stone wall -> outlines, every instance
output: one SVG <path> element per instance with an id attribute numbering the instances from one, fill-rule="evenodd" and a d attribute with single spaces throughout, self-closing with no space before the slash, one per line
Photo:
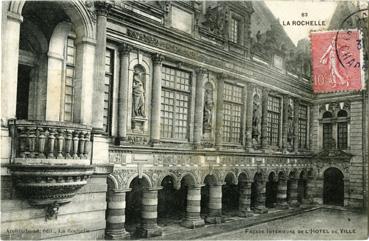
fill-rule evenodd
<path id="1" fill-rule="evenodd" d="M 10 239 L 14 240 L 23 239 L 27 240 L 36 239 L 53 239 L 76 240 L 84 239 L 89 240 L 103 239 L 105 231 L 106 192 L 107 190 L 106 175 L 94 175 L 88 180 L 88 184 L 82 188 L 72 200 L 72 202 L 60 207 L 57 219 L 45 220 L 45 211 L 42 209 L 38 209 L 30 206 L 26 200 L 22 199 L 20 195 L 13 188 L 10 176 L 2 176 L 1 189 L 1 213 L 2 225 L 1 239 L 6 240 Z"/>

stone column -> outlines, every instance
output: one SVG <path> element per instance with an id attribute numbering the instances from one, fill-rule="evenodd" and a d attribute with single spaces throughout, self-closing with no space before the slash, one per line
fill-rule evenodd
<path id="1" fill-rule="evenodd" d="M 284 209 L 288 209 L 287 198 L 287 181 L 284 177 L 280 177 L 278 181 L 277 192 L 277 208 Z"/>
<path id="2" fill-rule="evenodd" d="M 111 240 L 119 240 L 129 238 L 129 233 L 125 231 L 125 218 L 126 196 L 126 192 L 130 190 L 126 190 L 124 191 L 109 191 L 108 195 L 107 200 L 106 223 L 107 221 L 106 228 L 106 239 Z"/>
<path id="3" fill-rule="evenodd" d="M 251 187 L 250 183 L 245 180 L 240 180 L 238 184 L 239 186 L 239 195 L 240 193 L 239 200 L 239 216 L 242 217 L 248 217 L 253 216 L 253 215 L 250 208 L 251 198 Z"/>
<path id="4" fill-rule="evenodd" d="M 300 101 L 298 99 L 294 99 L 294 151 L 297 152 L 298 152 L 299 146 L 299 113 L 299 109 Z"/>
<path id="5" fill-rule="evenodd" d="M 184 220 L 181 224 L 182 226 L 193 229 L 194 228 L 203 226 L 205 223 L 203 219 L 202 220 L 200 216 L 201 204 L 201 186 L 191 186 L 193 187 L 188 187 L 187 198 L 186 216 Z"/>
<path id="6" fill-rule="evenodd" d="M 201 143 L 202 136 L 203 130 L 203 120 L 204 98 L 204 89 L 203 87 L 205 78 L 207 73 L 205 69 L 199 67 L 196 71 L 196 89 L 195 104 L 194 125 L 194 144 L 195 148 L 196 148 L 200 147 Z"/>
<path id="7" fill-rule="evenodd" d="M 290 206 L 297 206 L 299 205 L 298 200 L 298 179 L 294 178 L 290 178 L 288 184 L 288 194 L 289 198 L 288 203 L 289 201 Z"/>
<path id="8" fill-rule="evenodd" d="M 215 141 L 216 147 L 219 149 L 222 144 L 223 132 L 223 102 L 224 83 L 223 76 L 224 75 L 220 74 L 216 77 L 218 77 L 217 103 L 216 118 L 216 124 Z"/>
<path id="9" fill-rule="evenodd" d="M 246 112 L 247 110 L 246 117 L 246 148 L 248 149 L 252 148 L 252 130 L 253 112 L 253 93 L 254 85 L 250 83 L 248 83 L 247 86 L 247 93 Z"/>
<path id="10" fill-rule="evenodd" d="M 209 209 L 209 213 L 205 220 L 208 223 L 220 223 L 223 221 L 221 216 L 222 214 L 222 185 L 210 185 L 209 188 L 209 203 L 208 205 Z"/>
<path id="11" fill-rule="evenodd" d="M 305 193 L 306 197 L 305 195 L 304 202 L 307 204 L 312 204 L 313 202 L 313 192 L 314 186 L 313 179 L 308 177 L 306 180 Z"/>
<path id="12" fill-rule="evenodd" d="M 119 86 L 118 109 L 118 132 L 119 144 L 123 144 L 126 139 L 127 135 L 127 125 L 128 103 L 128 94 L 129 72 L 129 55 L 132 48 L 127 44 L 122 44 L 120 47 L 120 71 Z"/>
<path id="13" fill-rule="evenodd" d="M 262 93 L 262 111 L 261 130 L 261 138 L 262 148 L 264 149 L 268 147 L 269 145 L 269 140 L 265 137 L 267 137 L 267 123 L 268 105 L 268 100 L 269 90 L 265 88 L 263 88 Z"/>
<path id="14" fill-rule="evenodd" d="M 150 237 L 161 236 L 162 232 L 161 228 L 158 227 L 157 222 L 157 216 L 158 194 L 158 189 L 148 189 L 143 191 L 142 201 L 141 222 L 141 227 L 138 228 L 137 233 L 138 231 L 140 237 L 148 238 Z"/>
<path id="15" fill-rule="evenodd" d="M 2 51 L 2 70 L 1 75 L 2 79 L 1 84 L 1 111 L 2 125 L 6 125 L 8 119 L 16 117 L 17 90 L 18 72 L 19 45 L 20 31 L 20 25 L 24 18 L 20 15 L 12 12 L 7 12 L 7 17 L 4 30 L 3 37 L 4 41 Z"/>
<path id="16" fill-rule="evenodd" d="M 283 95 L 283 123 L 282 140 L 282 144 L 283 152 L 287 152 L 288 146 L 288 140 L 287 142 L 288 135 L 287 137 L 288 131 L 288 127 L 289 129 L 288 122 L 288 110 L 289 100 L 289 96 L 285 95 Z"/>
<path id="17" fill-rule="evenodd" d="M 269 212 L 268 211 L 268 210 L 265 206 L 265 195 L 266 191 L 265 180 L 264 182 L 263 178 L 257 178 L 259 179 L 255 180 L 256 184 L 256 200 L 255 213 L 260 213 L 260 214 Z"/>
<path id="18" fill-rule="evenodd" d="M 104 1 L 96 1 L 95 4 L 97 18 L 96 37 L 95 63 L 94 65 L 95 75 L 94 82 L 93 107 L 93 116 L 92 123 L 95 133 L 104 133 L 103 120 L 104 100 L 105 78 L 105 70 L 106 36 L 107 16 L 111 8 L 111 4 Z"/>
<path id="19" fill-rule="evenodd" d="M 153 145 L 160 142 L 160 118 L 161 96 L 161 89 L 162 71 L 161 67 L 162 67 L 163 56 L 159 54 L 154 54 L 153 56 L 152 54 L 153 68 L 153 78 L 152 91 L 151 114 L 151 142 Z"/>

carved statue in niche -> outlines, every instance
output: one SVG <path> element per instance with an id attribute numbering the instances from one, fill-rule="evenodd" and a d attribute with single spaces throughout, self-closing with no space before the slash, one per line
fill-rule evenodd
<path id="1" fill-rule="evenodd" d="M 205 15 L 205 19 L 207 19 L 202 23 L 208 30 L 208 31 L 216 35 L 223 36 L 224 34 L 224 29 L 226 18 L 226 13 L 224 9 L 223 9 L 219 6 L 209 6 L 206 11 Z"/>
<path id="2" fill-rule="evenodd" d="M 252 126 L 252 142 L 254 147 L 258 146 L 260 144 L 261 126 L 261 107 L 260 98 L 258 94 L 255 94 L 253 98 L 253 107 Z"/>
<path id="3" fill-rule="evenodd" d="M 203 126 L 204 132 L 211 132 L 212 124 L 212 118 L 214 105 L 213 94 L 213 89 L 212 85 L 208 82 L 205 86 L 204 106 L 203 122 Z"/>
<path id="4" fill-rule="evenodd" d="M 289 150 L 293 150 L 294 134 L 294 112 L 293 114 L 294 109 L 293 104 L 293 100 L 292 102 L 291 98 L 287 108 L 287 119 L 288 123 L 287 136 L 287 149 Z"/>
<path id="5" fill-rule="evenodd" d="M 145 98 L 144 94 L 145 94 L 143 81 L 142 81 L 141 77 L 142 73 L 136 72 L 135 72 L 133 76 L 132 92 L 133 96 L 133 116 L 135 117 L 139 116 L 141 117 L 145 117 Z"/>

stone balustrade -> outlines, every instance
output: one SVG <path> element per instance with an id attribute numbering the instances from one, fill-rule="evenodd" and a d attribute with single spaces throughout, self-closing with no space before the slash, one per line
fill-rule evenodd
<path id="1" fill-rule="evenodd" d="M 13 140 L 13 148 L 16 158 L 27 158 L 50 159 L 89 159 L 91 148 L 91 128 L 85 125 L 70 123 L 47 121 L 37 121 L 17 120 L 9 123 Z"/>

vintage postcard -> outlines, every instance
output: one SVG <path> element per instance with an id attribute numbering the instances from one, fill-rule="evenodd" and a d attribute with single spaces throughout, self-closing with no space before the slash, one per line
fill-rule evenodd
<path id="1" fill-rule="evenodd" d="M 330 1 L 300 0 L 231 1 L 73 0 L 36 1 L 16 0 L 1 2 L 1 240 L 8 240 L 250 240 L 364 240 L 368 238 L 368 54 L 368 2 L 356 0 Z"/>

